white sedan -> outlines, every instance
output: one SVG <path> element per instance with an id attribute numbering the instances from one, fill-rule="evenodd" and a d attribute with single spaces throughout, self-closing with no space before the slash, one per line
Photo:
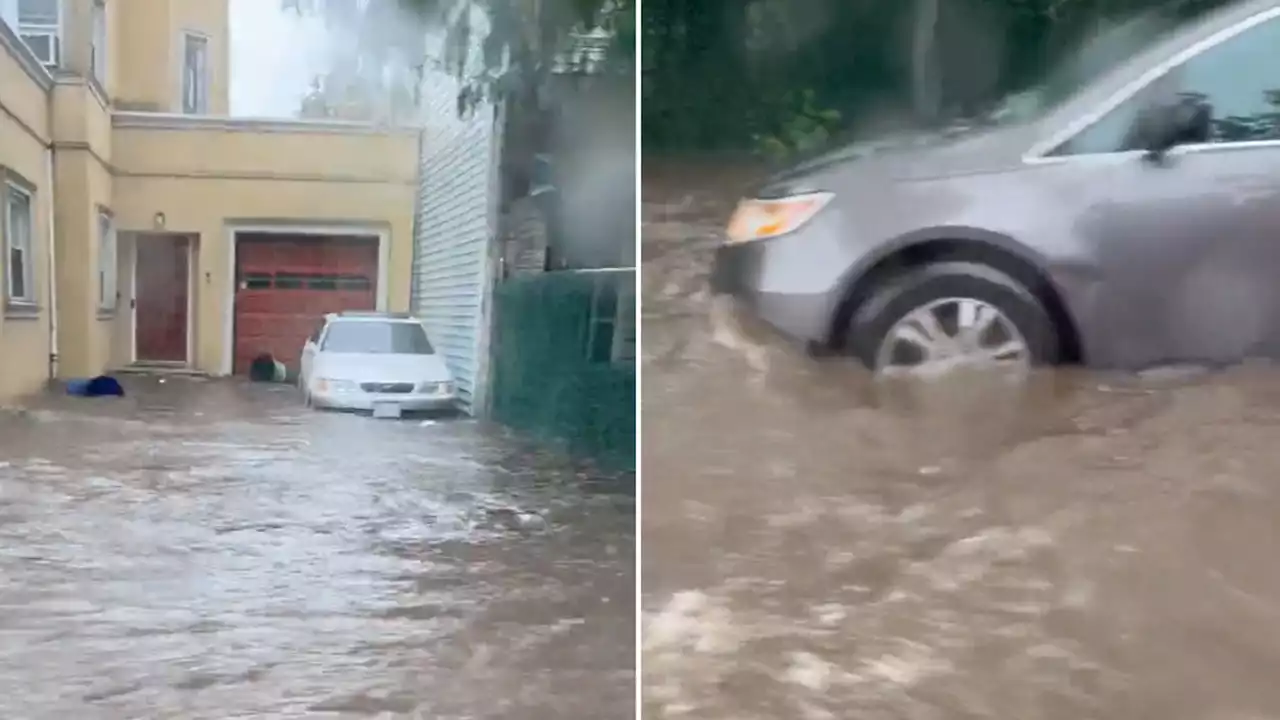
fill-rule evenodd
<path id="1" fill-rule="evenodd" d="M 457 400 L 454 380 L 442 357 L 435 353 L 421 321 L 411 316 L 392 313 L 338 313 L 327 315 L 303 347 L 298 382 L 308 405 L 312 407 L 373 412 L 378 417 L 397 417 L 403 412 L 455 409 Z"/>

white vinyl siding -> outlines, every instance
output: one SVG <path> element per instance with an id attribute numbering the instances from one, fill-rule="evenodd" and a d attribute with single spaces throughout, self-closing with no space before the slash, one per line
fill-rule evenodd
<path id="1" fill-rule="evenodd" d="M 431 339 L 455 376 L 462 405 L 473 414 L 482 412 L 488 361 L 489 306 L 492 282 L 490 260 L 495 235 L 497 139 L 493 105 L 481 104 L 471 116 L 457 117 L 457 84 L 448 72 L 424 72 L 421 97 L 425 129 L 420 140 L 418 194 L 416 204 L 414 257 L 412 273 L 412 310 L 425 321 Z"/>

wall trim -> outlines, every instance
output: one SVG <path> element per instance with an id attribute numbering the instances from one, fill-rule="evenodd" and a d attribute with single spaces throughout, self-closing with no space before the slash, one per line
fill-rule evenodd
<path id="1" fill-rule="evenodd" d="M 7 116 L 27 134 L 39 143 L 43 149 L 50 149 L 52 145 L 51 141 L 45 136 L 42 135 L 22 118 L 5 103 L 0 99 L 0 112 Z M 0 21 L 0 26 L 3 26 L 3 21 Z"/>
<path id="2" fill-rule="evenodd" d="M 355 185 L 380 185 L 416 187 L 415 179 L 392 179 L 364 176 L 309 174 L 285 174 L 273 171 L 210 172 L 136 171 L 126 170 L 102 157 L 89 143 L 82 141 L 57 141 L 50 145 L 54 150 L 86 152 L 114 177 L 123 178 L 187 180 L 223 180 L 325 183 Z"/>
<path id="3" fill-rule="evenodd" d="M 33 196 L 33 201 L 36 194 L 40 192 L 40 186 L 9 166 L 4 165 L 0 165 L 0 179 L 3 183 L 13 185 Z M 45 191 L 51 192 L 51 188 L 45 188 Z M 33 206 L 33 213 L 36 208 Z"/>
<path id="4" fill-rule="evenodd" d="M 378 125 L 370 123 L 350 121 L 216 116 L 117 110 L 112 113 L 112 126 L 118 128 L 141 128 L 172 131 L 211 130 L 230 132 L 361 135 L 403 135 L 415 138 L 419 130 L 409 127 Z"/>
<path id="5" fill-rule="evenodd" d="M 0 44 L 18 63 L 30 78 L 47 92 L 51 90 L 54 84 L 54 77 L 50 72 L 6 22 L 0 20 Z"/>
<path id="6" fill-rule="evenodd" d="M 227 180 L 293 182 L 311 182 L 337 184 L 365 184 L 415 187 L 416 183 L 411 179 L 390 179 L 370 177 L 334 175 L 288 174 L 267 171 L 257 172 L 174 172 L 133 171 L 120 169 L 118 166 L 113 168 L 114 176 L 123 178 L 173 179 L 178 180 Z"/>
<path id="7" fill-rule="evenodd" d="M 73 71 L 60 69 L 53 76 L 54 84 L 64 86 L 76 86 L 86 88 L 98 103 L 102 110 L 111 112 L 112 103 L 106 91 L 96 78 L 83 76 Z"/>
<path id="8" fill-rule="evenodd" d="M 49 146 L 50 149 L 57 151 L 69 151 L 84 152 L 90 155 L 94 159 L 106 170 L 113 175 L 117 173 L 117 169 L 86 141 L 54 141 Z"/>

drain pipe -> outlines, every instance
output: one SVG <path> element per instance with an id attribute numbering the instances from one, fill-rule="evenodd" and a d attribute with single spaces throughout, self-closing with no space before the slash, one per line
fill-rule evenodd
<path id="1" fill-rule="evenodd" d="M 54 150 L 52 142 L 46 150 L 46 173 L 48 190 L 45 194 L 47 204 L 48 263 L 48 291 L 49 295 L 48 306 L 50 343 L 49 358 L 49 379 L 54 380 L 58 377 L 59 367 L 58 316 L 57 265 L 55 221 L 54 162 Z"/>

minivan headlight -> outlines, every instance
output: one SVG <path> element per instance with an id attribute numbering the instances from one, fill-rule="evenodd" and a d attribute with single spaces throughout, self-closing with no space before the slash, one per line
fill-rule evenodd
<path id="1" fill-rule="evenodd" d="M 795 231 L 811 220 L 832 198 L 834 194 L 827 192 L 815 192 L 774 199 L 747 199 L 740 202 L 727 226 L 727 235 L 730 245 L 772 238 Z"/>

